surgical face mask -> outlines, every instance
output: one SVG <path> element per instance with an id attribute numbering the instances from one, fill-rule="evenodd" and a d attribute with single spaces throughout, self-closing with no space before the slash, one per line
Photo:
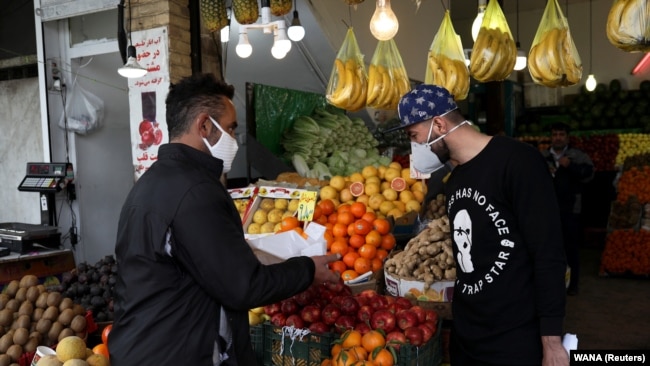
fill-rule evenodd
<path id="1" fill-rule="evenodd" d="M 222 132 L 221 136 L 215 145 L 211 146 L 206 138 L 202 139 L 210 151 L 212 156 L 223 161 L 223 172 L 228 173 L 231 169 L 232 163 L 238 150 L 238 143 L 232 136 L 222 129 L 220 125 L 211 117 L 209 117 L 213 124 Z"/>
<path id="2" fill-rule="evenodd" d="M 427 143 L 423 143 L 411 142 L 411 150 L 413 165 L 415 169 L 424 174 L 431 174 L 444 166 L 444 162 L 441 161 L 437 154 L 431 150 L 431 145 L 441 140 L 465 123 L 472 124 L 467 120 L 454 127 L 446 133 Z M 431 136 L 433 123 L 431 122 L 431 126 L 427 138 L 427 142 Z"/>

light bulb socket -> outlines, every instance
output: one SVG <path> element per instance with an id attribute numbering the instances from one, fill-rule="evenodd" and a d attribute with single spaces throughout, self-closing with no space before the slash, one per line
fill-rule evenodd
<path id="1" fill-rule="evenodd" d="M 121 67 L 117 70 L 120 75 L 127 78 L 138 78 L 143 76 L 147 74 L 147 69 L 143 67 L 137 62 L 137 58 L 136 49 L 134 45 L 129 45 L 127 49 L 127 61 L 124 66 Z"/>
<path id="2" fill-rule="evenodd" d="M 289 39 L 295 42 L 301 41 L 304 37 L 305 33 L 305 30 L 301 23 L 299 19 L 298 12 L 297 10 L 294 10 L 294 16 L 292 20 L 291 25 L 288 29 L 287 32 Z"/>

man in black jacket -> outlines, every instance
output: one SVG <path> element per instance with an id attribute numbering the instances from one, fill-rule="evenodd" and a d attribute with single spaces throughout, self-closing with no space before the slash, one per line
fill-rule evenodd
<path id="1" fill-rule="evenodd" d="M 337 275 L 327 268 L 327 263 L 337 259 L 337 255 L 293 258 L 275 265 L 261 265 L 245 240 L 240 217 L 220 178 L 223 172 L 229 170 L 237 150 L 237 143 L 234 137 L 237 121 L 235 108 L 232 102 L 234 88 L 208 74 L 184 79 L 170 88 L 166 101 L 166 113 L 170 142 L 160 147 L 157 160 L 133 187 L 122 208 L 117 234 L 116 253 L 118 264 L 118 278 L 115 290 L 115 320 L 108 340 L 112 366 L 135 365 L 255 365 L 256 361 L 249 337 L 248 309 L 279 301 L 302 291 L 314 283 L 339 280 Z"/>
<path id="2" fill-rule="evenodd" d="M 587 154 L 569 144 L 569 126 L 563 123 L 556 123 L 551 126 L 551 145 L 549 149 L 541 151 L 547 162 L 552 175 L 556 195 L 560 209 L 560 217 L 562 222 L 563 238 L 568 265 L 570 269 L 570 279 L 567 291 L 568 295 L 576 295 L 578 291 L 580 267 L 579 262 L 579 251 L 582 240 L 582 226 L 581 222 L 582 192 L 583 185 L 591 180 L 594 176 L 594 164 Z"/>

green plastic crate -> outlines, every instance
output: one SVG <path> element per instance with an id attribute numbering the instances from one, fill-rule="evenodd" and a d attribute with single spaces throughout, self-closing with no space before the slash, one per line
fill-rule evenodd
<path id="1" fill-rule="evenodd" d="M 289 333 L 283 334 L 283 328 L 276 327 L 269 323 L 264 323 L 251 328 L 251 340 L 257 357 L 258 363 L 268 366 L 295 366 L 320 366 L 322 360 L 330 357 L 330 352 L 333 340 L 338 339 L 338 335 L 333 333 L 318 334 L 314 333 L 310 333 L 303 336 L 296 336 L 293 340 Z"/>
<path id="2" fill-rule="evenodd" d="M 397 355 L 397 361 L 394 365 L 403 366 L 439 366 L 442 362 L 442 344 L 441 340 L 442 324 L 442 320 L 439 318 L 437 330 L 433 337 L 425 344 L 423 346 L 417 347 L 410 345 L 402 345 Z"/>

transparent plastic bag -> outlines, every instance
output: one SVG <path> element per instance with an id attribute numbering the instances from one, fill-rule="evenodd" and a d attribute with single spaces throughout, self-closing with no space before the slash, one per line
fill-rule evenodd
<path id="1" fill-rule="evenodd" d="M 563 14 L 557 0 L 548 0 L 529 53 L 527 62 L 530 75 L 535 83 L 549 87 L 557 87 L 574 85 L 580 81 L 582 76 L 582 64 L 576 47 L 570 32 L 567 19 Z"/>
<path id="2" fill-rule="evenodd" d="M 100 128 L 103 124 L 104 110 L 104 102 L 98 97 L 85 89 L 75 80 L 67 97 L 65 108 L 65 112 L 61 117 L 59 123 L 59 127 L 65 130 L 77 133 L 81 135 L 85 135 Z"/>
<path id="3" fill-rule="evenodd" d="M 466 64 L 462 44 L 459 36 L 455 31 L 451 19 L 449 10 L 447 10 L 438 31 L 435 36 L 429 50 L 427 60 L 427 66 L 425 72 L 425 83 L 438 85 L 444 87 L 451 93 L 455 100 L 464 100 L 467 96 L 469 90 L 470 82 L 469 70 Z"/>
<path id="4" fill-rule="evenodd" d="M 367 75 L 362 55 L 355 37 L 352 27 L 349 27 L 346 36 L 342 45 L 337 54 L 329 81 L 326 94 L 326 98 L 331 105 L 350 111 L 357 111 L 366 106 L 367 86 Z"/>
<path id="5" fill-rule="evenodd" d="M 479 32 L 473 46 L 470 61 L 470 65 L 469 69 L 473 77 L 480 82 L 499 81 L 506 79 L 512 73 L 516 58 L 516 46 L 504 14 L 497 0 L 489 0 Z"/>
<path id="6" fill-rule="evenodd" d="M 410 90 L 410 82 L 400 54 L 394 39 L 384 41 L 379 41 L 376 48 L 368 70 L 368 82 L 367 105 L 368 107 L 386 110 L 396 110 L 400 99 L 405 94 Z"/>
<path id="7" fill-rule="evenodd" d="M 650 3 L 646 0 L 615 0 L 608 14 L 606 29 L 607 36 L 610 42 L 615 46 L 627 52 L 650 52 Z"/>

